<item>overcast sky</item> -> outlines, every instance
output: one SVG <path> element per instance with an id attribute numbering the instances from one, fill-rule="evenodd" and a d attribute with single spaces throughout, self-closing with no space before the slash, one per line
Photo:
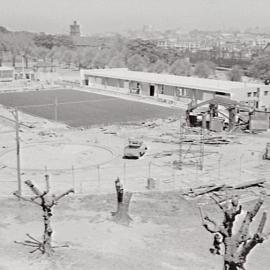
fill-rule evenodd
<path id="1" fill-rule="evenodd" d="M 57 33 L 68 33 L 69 29 L 69 25 L 73 20 L 77 20 L 81 25 L 81 29 L 84 35 L 96 33 L 113 31 L 115 32 L 130 29 L 139 29 L 146 24 L 150 24 L 156 29 L 180 28 L 185 29 L 206 29 L 213 30 L 218 29 L 222 30 L 232 28 L 244 29 L 257 26 L 265 28 L 270 28 L 270 0 L 0 0 L 0 25 L 4 26 L 12 30 L 25 30 L 38 32 Z"/>

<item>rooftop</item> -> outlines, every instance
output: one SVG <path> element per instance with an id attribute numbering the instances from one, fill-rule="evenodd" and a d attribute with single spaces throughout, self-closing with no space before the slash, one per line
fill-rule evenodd
<path id="1" fill-rule="evenodd" d="M 173 86 L 192 88 L 198 88 L 204 90 L 229 92 L 234 89 L 255 88 L 264 86 L 263 84 L 242 82 L 236 82 L 220 80 L 208 79 L 193 77 L 178 76 L 174 75 L 153 73 L 145 72 L 131 71 L 125 68 L 116 68 L 112 69 L 100 69 L 82 70 L 82 73 L 88 75 L 126 80 L 134 81 L 138 81 L 156 84 L 168 85 Z"/>

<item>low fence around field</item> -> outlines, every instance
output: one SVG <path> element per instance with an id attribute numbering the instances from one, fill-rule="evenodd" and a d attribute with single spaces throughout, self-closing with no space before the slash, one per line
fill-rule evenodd
<path id="1" fill-rule="evenodd" d="M 118 176 L 126 189 L 133 192 L 142 192 L 147 190 L 147 179 L 152 178 L 156 181 L 157 185 L 156 184 L 157 189 L 166 190 L 170 190 L 175 189 L 176 183 L 175 170 L 173 169 L 169 170 L 149 162 L 147 165 L 136 165 L 124 163 L 119 166 L 98 165 L 88 169 L 77 169 L 73 166 L 68 170 L 64 171 L 50 170 L 50 168 L 44 168 L 44 172 L 38 171 L 26 171 L 22 170 L 21 173 L 22 182 L 30 179 L 42 188 L 45 188 L 44 174 L 49 174 L 51 187 L 53 192 L 60 192 L 65 190 L 68 188 L 73 188 L 77 194 L 88 194 L 111 193 L 115 192 L 114 182 Z M 8 181 L 4 181 L 0 180 L 1 187 L 0 192 L 0 196 L 9 196 L 18 189 L 18 183 L 16 180 L 16 172 L 14 169 L 14 180 Z M 22 190 L 23 194 L 30 195 L 29 190 L 23 183 L 23 187 Z"/>
<path id="2" fill-rule="evenodd" d="M 171 165 L 163 165 L 150 161 L 143 164 L 137 164 L 128 160 L 116 165 L 111 164 L 99 165 L 84 169 L 80 169 L 73 166 L 69 169 L 63 170 L 51 170 L 45 167 L 43 171 L 21 171 L 21 176 L 22 182 L 30 179 L 42 189 L 45 188 L 44 174 L 49 174 L 52 193 L 60 193 L 70 188 L 74 189 L 77 195 L 103 194 L 115 192 L 114 182 L 118 176 L 126 189 L 131 192 L 145 192 L 150 191 L 147 187 L 149 178 L 155 182 L 155 190 L 160 191 L 167 191 L 187 189 L 194 187 L 211 183 L 233 185 L 243 181 L 255 180 L 267 177 L 270 173 L 270 169 L 265 166 L 260 159 L 260 155 L 255 155 L 253 163 L 255 167 L 253 168 L 246 164 L 247 156 L 240 155 L 235 163 L 235 167 L 232 172 L 225 169 L 228 160 L 224 159 L 220 156 L 215 163 L 209 163 L 205 161 L 203 170 L 200 170 L 200 164 L 194 160 L 194 165 L 186 164 L 182 164 L 182 170 Z M 11 196 L 18 188 L 16 169 L 12 170 L 13 180 L 6 180 L 3 177 L 0 181 L 0 196 Z M 26 185 L 22 184 L 22 191 L 24 195 L 31 195 L 31 193 Z"/>

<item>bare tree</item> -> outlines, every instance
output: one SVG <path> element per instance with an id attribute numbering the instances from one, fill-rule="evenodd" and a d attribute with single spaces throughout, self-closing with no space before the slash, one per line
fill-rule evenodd
<path id="1" fill-rule="evenodd" d="M 51 225 L 52 212 L 53 208 L 59 201 L 61 199 L 70 193 L 74 193 L 74 189 L 70 189 L 58 196 L 52 194 L 50 197 L 49 193 L 50 191 L 49 176 L 45 175 L 46 186 L 46 190 L 42 192 L 29 180 L 25 181 L 25 183 L 31 190 L 35 196 L 28 198 L 21 196 L 16 192 L 13 194 L 18 198 L 32 203 L 37 205 L 41 207 L 43 212 L 43 219 L 44 227 L 43 240 L 39 241 L 33 237 L 29 234 L 26 234 L 30 240 L 27 240 L 23 242 L 16 242 L 16 243 L 35 248 L 29 253 L 33 253 L 39 250 L 43 254 L 51 255 L 54 248 L 61 247 L 66 247 L 64 246 L 52 246 L 52 239 L 53 231 Z"/>
<path id="2" fill-rule="evenodd" d="M 123 186 L 118 177 L 115 182 L 115 186 L 117 195 L 117 210 L 116 212 L 112 212 L 113 220 L 117 223 L 128 226 L 131 223 L 129 222 L 133 219 L 129 216 L 128 210 L 129 212 L 129 206 L 132 195 L 133 194 L 128 192 L 124 193 L 124 191 Z"/>
<path id="3" fill-rule="evenodd" d="M 252 236 L 250 233 L 250 226 L 254 218 L 259 211 L 263 203 L 263 199 L 259 198 L 252 208 L 252 209 L 247 212 L 238 230 L 235 225 L 236 225 L 235 221 L 237 216 L 242 212 L 242 207 L 239 203 L 238 196 L 233 196 L 230 200 L 226 200 L 225 204 L 220 202 L 214 197 L 212 197 L 225 216 L 221 225 L 220 225 L 206 215 L 204 216 L 201 208 L 200 208 L 202 219 L 202 223 L 206 230 L 213 234 L 214 234 L 214 247 L 209 250 L 215 254 L 221 255 L 221 247 L 224 246 L 224 270 L 245 270 L 244 264 L 247 262 L 247 256 L 256 245 L 263 242 L 268 237 L 270 233 L 263 233 L 263 231 L 267 217 L 267 213 L 263 212 L 262 216 L 256 231 Z M 233 232 L 235 228 L 235 234 Z"/>

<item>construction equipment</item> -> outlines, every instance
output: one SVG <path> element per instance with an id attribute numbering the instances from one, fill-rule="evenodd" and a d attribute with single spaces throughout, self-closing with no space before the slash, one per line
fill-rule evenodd
<path id="1" fill-rule="evenodd" d="M 202 123 L 201 124 L 203 128 L 207 128 L 214 131 L 220 131 L 222 126 L 224 127 L 225 125 L 224 117 L 228 122 L 228 129 L 231 130 L 235 127 L 236 124 L 240 124 L 242 121 L 242 124 L 247 125 L 248 121 L 241 118 L 239 111 L 248 113 L 252 109 L 248 106 L 244 105 L 237 101 L 227 98 L 219 97 L 215 97 L 215 98 L 202 102 L 198 104 L 189 104 L 188 108 L 186 111 L 186 118 L 188 126 L 192 126 L 191 120 L 194 122 L 194 116 L 191 116 L 192 111 L 196 109 L 205 105 L 209 105 L 208 110 L 207 110 L 200 114 L 202 119 Z M 228 112 L 228 115 L 227 115 L 219 110 L 219 106 L 223 106 Z M 223 115 L 223 118 L 220 118 L 219 115 Z"/>
<path id="2" fill-rule="evenodd" d="M 266 149 L 264 154 L 263 155 L 263 159 L 265 160 L 266 159 L 270 160 L 270 143 L 269 141 L 266 145 Z"/>

